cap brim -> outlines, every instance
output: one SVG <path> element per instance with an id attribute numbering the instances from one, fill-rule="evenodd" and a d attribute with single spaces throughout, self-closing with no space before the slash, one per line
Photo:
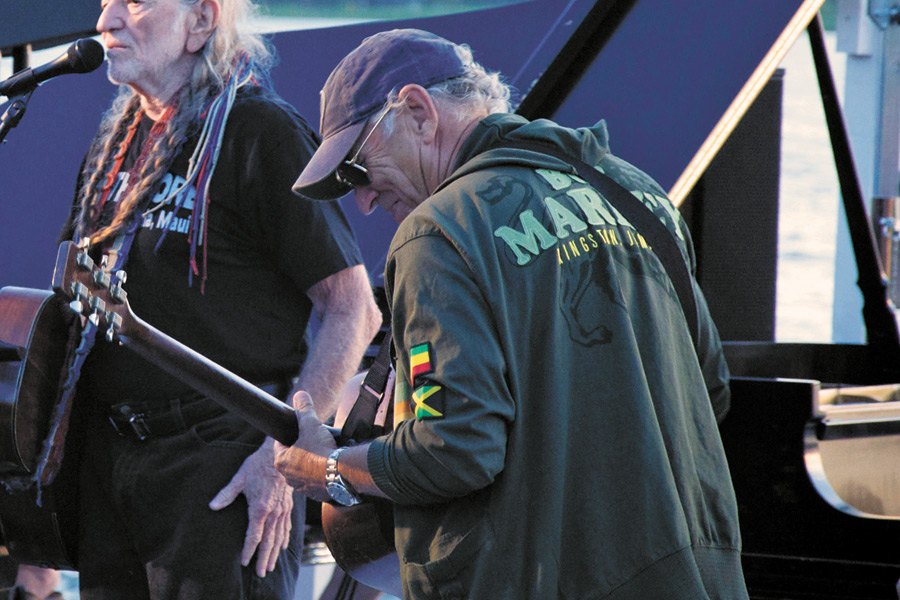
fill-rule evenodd
<path id="1" fill-rule="evenodd" d="M 293 193 L 315 200 L 327 200 L 339 198 L 350 192 L 352 188 L 340 182 L 337 178 L 335 172 L 337 167 L 347 156 L 366 125 L 367 119 L 362 119 L 329 137 L 323 141 L 292 187 Z"/>

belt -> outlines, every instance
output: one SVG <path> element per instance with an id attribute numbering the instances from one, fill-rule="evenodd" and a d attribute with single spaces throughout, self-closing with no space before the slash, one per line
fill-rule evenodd
<path id="1" fill-rule="evenodd" d="M 165 437 L 186 431 L 198 422 L 227 412 L 225 408 L 209 398 L 197 394 L 170 400 L 166 402 L 127 401 L 109 406 L 108 419 L 114 430 L 121 436 L 143 441 L 156 437 Z M 277 397 L 284 396 L 287 392 L 285 383 L 275 383 L 258 386 L 263 390 Z"/>

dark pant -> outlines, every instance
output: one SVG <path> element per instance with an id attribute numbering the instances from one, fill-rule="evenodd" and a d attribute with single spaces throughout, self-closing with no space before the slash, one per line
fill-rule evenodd
<path id="1" fill-rule="evenodd" d="M 117 433 L 104 414 L 94 410 L 85 418 L 84 443 L 80 472 L 80 500 L 81 512 L 78 561 L 81 600 L 291 600 L 297 576 L 303 536 L 305 499 L 295 494 L 291 545 L 281 552 L 276 569 L 262 578 L 255 576 L 255 555 L 248 568 L 240 566 L 240 553 L 248 524 L 247 505 L 243 495 L 225 509 L 212 512 L 207 503 L 227 484 L 243 462 L 260 444 L 264 436 L 208 400 L 202 399 L 183 404 L 176 400 L 170 408 L 179 423 L 183 413 L 185 426 L 170 434 L 139 441 L 136 436 Z"/>

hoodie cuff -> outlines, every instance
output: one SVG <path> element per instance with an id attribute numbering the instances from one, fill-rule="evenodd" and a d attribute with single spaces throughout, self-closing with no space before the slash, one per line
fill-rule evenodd
<path id="1" fill-rule="evenodd" d="M 371 442 L 367 452 L 367 465 L 370 475 L 377 487 L 393 501 L 397 501 L 402 495 L 401 491 L 392 483 L 389 473 L 388 462 L 389 445 L 384 442 L 385 438 L 377 438 Z"/>

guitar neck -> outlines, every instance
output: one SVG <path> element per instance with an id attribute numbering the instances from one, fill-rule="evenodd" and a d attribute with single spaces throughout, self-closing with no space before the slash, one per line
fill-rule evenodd
<path id="1" fill-rule="evenodd" d="M 95 264 L 86 251 L 80 250 L 71 240 L 60 245 L 53 277 L 53 289 L 71 301 L 70 305 L 75 311 L 86 316 L 90 315 L 106 325 L 109 339 L 119 339 L 128 348 L 241 417 L 250 424 L 285 445 L 291 445 L 297 440 L 299 428 L 293 409 L 262 390 L 152 326 L 135 315 L 127 302 L 127 293 L 122 287 L 124 276 L 113 277 Z"/>
<path id="2" fill-rule="evenodd" d="M 298 439 L 298 425 L 296 415 L 293 409 L 281 401 L 164 333 L 132 314 L 133 321 L 119 332 L 119 337 L 125 346 L 236 414 L 253 426 L 285 445 L 291 445 Z"/>

